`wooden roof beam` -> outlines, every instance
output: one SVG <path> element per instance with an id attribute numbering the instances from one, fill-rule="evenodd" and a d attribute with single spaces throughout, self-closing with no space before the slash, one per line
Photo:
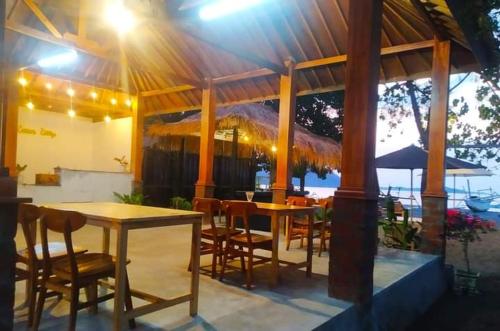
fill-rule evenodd
<path id="1" fill-rule="evenodd" d="M 441 27 L 437 24 L 436 24 L 435 20 L 430 14 L 425 5 L 419 0 L 410 0 L 410 1 L 415 8 L 425 21 L 426 23 L 430 25 L 436 37 L 441 41 L 446 39 L 445 35 L 443 32 Z"/>
<path id="2" fill-rule="evenodd" d="M 216 84 L 223 84 L 241 80 L 267 76 L 275 74 L 275 72 L 266 68 L 256 70 L 214 78 L 213 81 Z M 381 48 L 381 54 L 382 56 L 418 50 L 427 48 L 431 48 L 435 45 L 433 40 L 426 40 L 426 41 L 404 44 Z M 295 68 L 296 70 L 311 69 L 317 67 L 345 63 L 347 59 L 346 54 L 337 56 L 314 60 L 297 63 Z M 182 86 L 172 87 L 168 88 L 143 92 L 142 95 L 148 97 L 164 94 L 181 92 L 195 89 L 195 87 L 188 88 L 185 84 Z"/>
<path id="3" fill-rule="evenodd" d="M 67 34 L 66 37 L 57 38 L 52 35 L 36 29 L 18 23 L 11 20 L 6 21 L 6 28 L 12 31 L 43 41 L 63 47 L 72 48 L 79 52 L 83 53 L 112 62 L 121 64 L 121 60 L 112 56 L 107 50 L 101 47 L 89 47 L 89 42 L 82 43 L 81 38 L 75 38 L 74 35 Z M 130 65 L 131 68 L 139 72 L 148 73 L 154 76 L 165 76 L 181 83 L 192 85 L 201 89 L 204 85 L 204 81 L 182 76 L 172 72 L 160 71 L 157 73 L 153 73 L 141 67 L 134 65 Z"/>
<path id="4" fill-rule="evenodd" d="M 30 9 L 33 13 L 40 21 L 51 33 L 54 37 L 61 39 L 63 37 L 62 35 L 55 26 L 41 10 L 32 0 L 24 0 L 24 2 Z"/>
<path id="5" fill-rule="evenodd" d="M 174 29 L 194 39 L 207 45 L 215 49 L 221 50 L 227 53 L 229 53 L 237 57 L 254 64 L 271 70 L 276 73 L 283 75 L 287 75 L 288 71 L 284 65 L 278 64 L 250 53 L 246 50 L 236 47 L 232 46 L 219 44 L 215 42 L 209 40 L 199 35 L 190 32 L 186 30 L 181 28 Z"/>

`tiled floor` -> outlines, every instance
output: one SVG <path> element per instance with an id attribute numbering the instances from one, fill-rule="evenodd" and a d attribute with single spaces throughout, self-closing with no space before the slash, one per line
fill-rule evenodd
<path id="1" fill-rule="evenodd" d="M 190 318 L 188 304 L 183 304 L 138 318 L 138 330 L 310 330 L 322 325 L 350 307 L 349 303 L 329 298 L 327 292 L 328 254 L 324 254 L 321 258 L 315 256 L 313 260 L 313 277 L 309 279 L 305 277 L 305 271 L 282 270 L 281 286 L 270 290 L 265 280 L 269 269 L 266 265 L 257 267 L 255 275 L 256 289 L 249 291 L 243 288 L 244 276 L 237 270 L 228 273 L 228 279 L 224 283 L 201 275 L 199 313 L 197 318 Z M 168 228 L 132 231 L 129 235 L 129 258 L 133 261 L 128 267 L 131 287 L 163 297 L 180 295 L 188 290 L 190 275 L 187 270 L 190 234 L 190 228 L 184 226 Z M 429 262 L 433 261 L 434 257 L 420 254 L 381 249 L 376 261 L 375 272 L 375 294 L 389 287 L 396 282 Z M 78 313 L 77 330 L 111 330 L 111 317 L 112 301 L 100 305 L 99 315 L 90 315 L 86 310 Z M 48 299 L 42 319 L 41 330 L 57 330 L 66 328 L 68 308 L 67 302 Z M 101 243 L 100 228 L 86 226 L 75 234 L 75 243 L 98 252 Z M 25 329 L 27 310 L 21 307 L 24 297 L 24 283 L 18 282 L 16 289 L 16 297 L 15 330 Z M 305 260 L 305 251 L 296 247 L 297 243 L 287 253 L 282 246 L 279 258 L 294 261 Z M 209 265 L 210 256 L 203 256 L 201 265 Z M 18 233 L 18 247 L 25 245 Z M 142 301 L 134 299 L 134 305 L 141 305 Z M 112 248 L 114 243 L 112 234 Z"/>

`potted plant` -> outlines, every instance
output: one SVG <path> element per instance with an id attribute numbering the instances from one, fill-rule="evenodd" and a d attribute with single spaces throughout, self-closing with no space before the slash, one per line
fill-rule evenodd
<path id="1" fill-rule="evenodd" d="M 477 281 L 480 277 L 480 273 L 471 271 L 469 252 L 469 245 L 474 242 L 480 240 L 479 231 L 486 234 L 488 230 L 492 230 L 489 222 L 484 222 L 477 216 L 467 214 L 457 209 L 450 209 L 447 213 L 447 220 L 446 235 L 448 239 L 455 240 L 461 243 L 466 270 L 459 269 L 455 269 L 455 290 L 460 293 L 472 294 L 477 293 Z"/>
<path id="2" fill-rule="evenodd" d="M 113 192 L 114 196 L 122 203 L 128 204 L 139 205 L 143 205 L 144 203 L 145 198 L 143 194 L 139 192 L 133 192 L 130 194 L 122 194 L 115 192 Z"/>

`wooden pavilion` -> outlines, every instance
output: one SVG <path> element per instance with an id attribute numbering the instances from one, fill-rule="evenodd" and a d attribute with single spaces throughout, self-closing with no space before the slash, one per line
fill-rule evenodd
<path id="1" fill-rule="evenodd" d="M 196 195 L 208 197 L 213 194 L 213 161 L 216 106 L 238 104 L 280 98 L 277 175 L 274 187 L 274 202 L 284 202 L 286 192 L 290 184 L 296 96 L 342 89 L 346 89 L 341 188 L 336 193 L 334 235 L 330 249 L 330 295 L 369 306 L 372 296 L 378 195 L 374 162 L 378 83 L 425 77 L 433 77 L 432 106 L 429 125 L 430 138 L 427 186 L 423 199 L 423 252 L 444 254 L 443 223 L 446 206 L 446 194 L 444 190 L 444 172 L 449 74 L 455 72 L 476 71 L 493 59 L 488 50 L 488 41 L 476 35 L 476 12 L 462 12 L 466 0 L 267 0 L 244 12 L 212 21 L 202 21 L 197 15 L 200 6 L 210 2 L 201 0 L 124 1 L 136 17 L 136 24 L 129 33 L 119 35 L 104 23 L 101 16 L 108 1 L 7 0 L 2 2 L 0 19 L 4 28 L 0 34 L 4 53 L 2 91 L 3 116 L 2 165 L 15 169 L 18 104 L 25 101 L 15 81 L 21 76 L 30 81 L 34 103 L 47 102 L 47 94 L 43 88 L 48 78 L 56 87 L 70 81 L 90 90 L 97 89 L 105 99 L 115 95 L 131 101 L 131 108 L 115 109 L 113 116 L 133 116 L 132 168 L 137 182 L 141 181 L 143 117 L 166 113 L 201 109 L 199 177 L 196 186 Z M 35 64 L 39 58 L 66 50 L 74 49 L 80 57 L 75 65 L 45 71 Z M 85 116 L 98 120 L 109 110 L 99 103 L 82 97 L 74 100 L 76 106 L 85 109 Z M 64 100 L 65 91 L 61 88 L 53 88 L 52 98 Z"/>

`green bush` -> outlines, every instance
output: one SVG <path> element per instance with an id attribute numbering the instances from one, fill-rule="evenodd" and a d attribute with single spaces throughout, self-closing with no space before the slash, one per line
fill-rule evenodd
<path id="1" fill-rule="evenodd" d="M 171 197 L 170 204 L 171 208 L 183 210 L 192 210 L 192 204 L 186 199 L 182 197 L 173 197 L 172 199 Z"/>
<path id="2" fill-rule="evenodd" d="M 122 194 L 115 192 L 113 192 L 114 196 L 122 203 L 136 205 L 143 205 L 144 203 L 145 198 L 143 194 L 138 192 L 134 192 L 130 194 Z"/>

